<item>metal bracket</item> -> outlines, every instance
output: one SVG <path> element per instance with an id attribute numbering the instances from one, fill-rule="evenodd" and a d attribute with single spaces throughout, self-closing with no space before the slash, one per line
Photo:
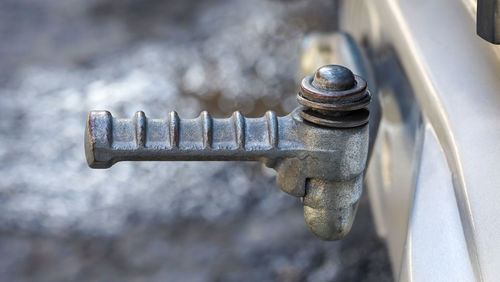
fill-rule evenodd
<path id="1" fill-rule="evenodd" d="M 326 66 L 319 69 L 315 75 L 304 78 L 298 98 L 302 105 L 287 116 L 279 117 L 271 111 L 261 118 L 247 118 L 236 111 L 230 118 L 214 119 L 205 111 L 196 119 L 180 119 L 176 112 L 170 112 L 166 119 L 150 119 L 142 112 L 137 112 L 132 119 L 116 119 L 108 111 L 91 111 L 88 116 L 85 138 L 86 155 L 89 166 L 93 168 L 108 168 L 118 161 L 260 161 L 277 171 L 277 184 L 283 191 L 303 199 L 305 220 L 311 231 L 323 240 L 336 240 L 342 238 L 350 230 L 362 189 L 362 182 L 368 151 L 368 112 L 366 108 L 371 98 L 363 79 L 352 74 L 348 69 L 338 66 Z"/>

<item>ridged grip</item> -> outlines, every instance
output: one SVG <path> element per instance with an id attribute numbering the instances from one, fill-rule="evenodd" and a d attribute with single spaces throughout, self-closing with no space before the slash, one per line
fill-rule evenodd
<path id="1" fill-rule="evenodd" d="M 201 160 L 259 160 L 263 158 L 276 157 L 280 143 L 279 128 L 279 119 L 274 112 L 270 111 L 260 118 L 246 118 L 240 112 L 236 112 L 229 118 L 212 118 L 210 114 L 204 111 L 196 119 L 181 119 L 176 112 L 170 112 L 165 119 L 150 119 L 141 111 L 137 112 L 132 119 L 122 119 L 114 118 L 108 111 L 91 111 L 88 116 L 85 142 L 87 160 L 90 167 L 95 168 L 108 168 L 118 161 Z M 285 150 L 282 155 L 287 156 Z M 294 141 L 288 139 L 288 143 Z"/>

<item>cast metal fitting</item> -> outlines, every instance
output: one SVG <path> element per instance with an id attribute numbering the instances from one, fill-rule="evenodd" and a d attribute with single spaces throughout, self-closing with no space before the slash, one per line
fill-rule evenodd
<path id="1" fill-rule="evenodd" d="M 280 117 L 270 111 L 260 118 L 246 118 L 237 111 L 229 118 L 213 118 L 206 112 L 193 119 L 180 119 L 176 112 L 170 112 L 166 119 L 151 119 L 139 110 L 132 119 L 116 119 L 108 111 L 91 111 L 88 116 L 85 138 L 85 146 L 87 162 L 91 168 L 108 168 L 118 161 L 260 161 L 277 171 L 277 184 L 285 192 L 302 199 L 306 223 L 315 235 L 324 240 L 336 240 L 344 237 L 351 228 L 362 189 L 362 182 L 368 151 L 368 111 L 365 107 L 369 104 L 371 97 L 366 88 L 366 82 L 344 67 L 329 65 L 319 69 L 314 76 L 304 78 L 297 98 L 302 105 L 286 116 Z"/>

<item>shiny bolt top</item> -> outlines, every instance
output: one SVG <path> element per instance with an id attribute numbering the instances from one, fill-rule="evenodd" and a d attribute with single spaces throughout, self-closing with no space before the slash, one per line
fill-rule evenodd
<path id="1" fill-rule="evenodd" d="M 356 82 L 354 74 L 347 68 L 337 65 L 329 65 L 321 67 L 317 70 L 312 81 L 312 85 L 317 88 L 329 90 L 334 90 L 338 91 L 350 89 L 354 86 Z"/>
<path id="2" fill-rule="evenodd" d="M 317 125 L 336 128 L 350 128 L 364 125 L 369 121 L 369 112 L 366 108 L 371 101 L 371 95 L 367 89 L 367 85 L 365 80 L 358 76 L 353 74 L 350 70 L 344 67 L 336 65 L 327 65 L 318 69 L 315 73 L 304 78 L 301 84 L 301 90 L 297 96 L 297 100 L 304 108 L 300 115 L 306 121 Z"/>

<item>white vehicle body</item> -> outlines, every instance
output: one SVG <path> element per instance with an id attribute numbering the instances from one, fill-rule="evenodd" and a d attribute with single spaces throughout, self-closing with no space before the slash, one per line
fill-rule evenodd
<path id="1" fill-rule="evenodd" d="M 500 47 L 487 42 L 476 35 L 475 1 L 441 0 L 345 0 L 341 12 L 341 30 L 349 34 L 366 55 L 375 83 L 374 90 L 381 104 L 379 128 L 366 176 L 366 190 L 369 195 L 378 233 L 387 243 L 395 279 L 399 281 L 498 281 L 500 277 L 500 174 L 497 163 L 500 159 Z M 337 56 L 349 66 L 349 55 L 339 47 Z"/>

